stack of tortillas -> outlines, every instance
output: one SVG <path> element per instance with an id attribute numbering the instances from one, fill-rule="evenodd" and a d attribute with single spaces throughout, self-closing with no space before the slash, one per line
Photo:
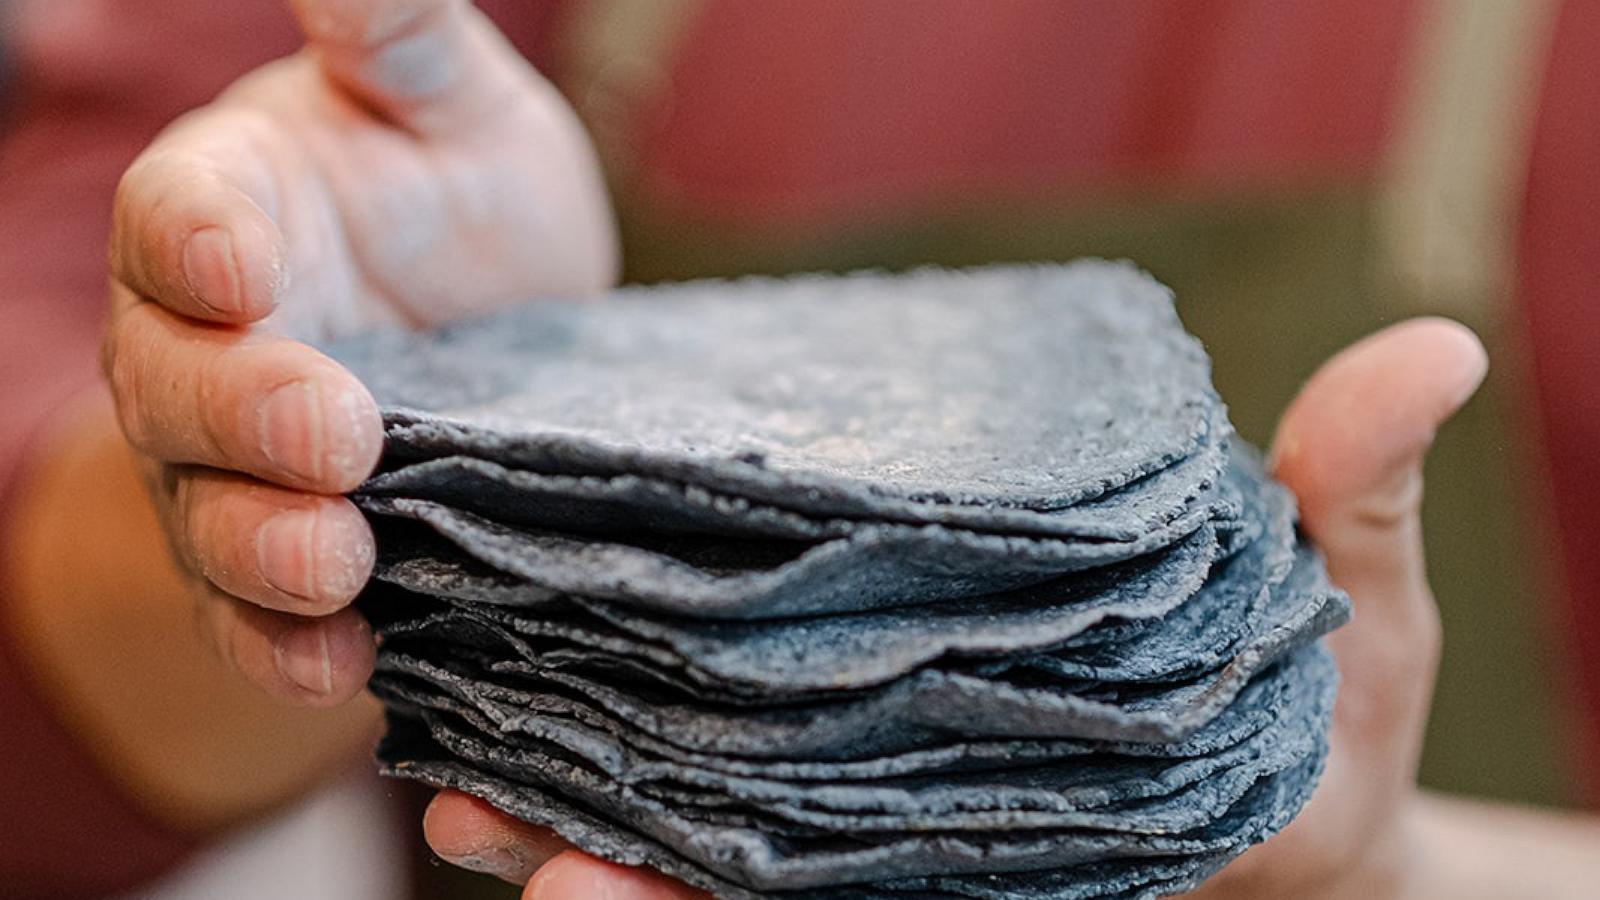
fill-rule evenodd
<path id="1" fill-rule="evenodd" d="M 1181 328 L 1167 290 L 1126 264 L 1082 264 L 697 283 L 623 290 L 601 301 L 533 303 L 440 332 L 380 334 L 333 349 L 371 388 L 386 412 L 386 463 L 357 495 L 380 539 L 377 579 L 362 601 L 382 640 L 373 688 L 391 711 L 380 755 L 387 773 L 472 793 L 605 859 L 652 866 L 725 898 L 1069 898 L 1154 896 L 1188 889 L 1287 823 L 1308 799 L 1324 758 L 1336 674 L 1317 638 L 1347 618 L 1348 604 L 1295 533 L 1293 502 L 1232 434 L 1201 346 Z"/>

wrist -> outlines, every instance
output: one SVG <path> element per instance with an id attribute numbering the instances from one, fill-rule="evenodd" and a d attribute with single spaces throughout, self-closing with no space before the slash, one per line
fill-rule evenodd
<path id="1" fill-rule="evenodd" d="M 1600 821 L 1581 815 L 1419 794 L 1409 821 L 1414 843 L 1414 862 L 1407 874 L 1405 900 L 1439 897 L 1462 898 L 1539 897 L 1560 900 L 1594 897 L 1593 885 L 1600 882 Z"/>
<path id="2" fill-rule="evenodd" d="M 1363 897 L 1390 900 L 1422 900 L 1435 896 L 1425 891 L 1429 880 L 1427 873 L 1432 857 L 1427 848 L 1427 835 L 1424 823 L 1425 813 L 1420 792 L 1412 787 L 1398 809 L 1386 833 L 1375 839 L 1367 858 L 1366 871 L 1358 891 L 1348 894 L 1353 900 Z"/>
<path id="3" fill-rule="evenodd" d="M 1434 896 L 1417 892 L 1425 881 L 1422 870 L 1426 863 L 1426 856 L 1421 849 L 1422 836 L 1417 826 L 1418 805 L 1416 791 L 1411 791 L 1397 809 L 1395 815 L 1366 838 L 1357 852 L 1339 871 L 1330 873 L 1321 890 L 1311 892 L 1306 896 L 1321 900 L 1418 900 Z"/>

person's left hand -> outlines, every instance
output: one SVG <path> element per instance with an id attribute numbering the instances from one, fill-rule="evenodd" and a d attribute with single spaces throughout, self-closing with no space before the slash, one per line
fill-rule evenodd
<path id="1" fill-rule="evenodd" d="M 597 160 L 575 113 L 468 0 L 290 0 L 306 38 L 306 49 L 245 74 L 214 101 L 171 124 L 133 163 L 121 179 L 113 208 L 110 303 L 102 360 L 123 432 L 135 451 L 195 615 L 220 658 L 269 696 L 300 706 L 338 707 L 361 691 L 372 669 L 371 631 L 351 603 L 370 572 L 375 551 L 369 526 L 343 494 L 357 486 L 377 465 L 383 433 L 375 400 L 353 375 L 307 343 L 397 324 L 434 325 L 533 297 L 594 295 L 615 281 L 619 247 Z"/>
<path id="2" fill-rule="evenodd" d="M 1357 609 L 1354 621 L 1329 639 L 1343 675 L 1327 770 L 1308 808 L 1283 834 L 1250 851 L 1194 894 L 1195 899 L 1379 900 L 1399 896 L 1408 877 L 1407 822 L 1417 796 L 1414 779 L 1440 645 L 1440 623 L 1423 562 L 1420 520 L 1422 463 L 1437 428 L 1471 396 L 1487 371 L 1484 350 L 1469 330 L 1442 320 L 1415 320 L 1386 329 L 1337 355 L 1312 378 L 1280 423 L 1273 455 L 1275 474 L 1296 493 L 1304 529 L 1323 552 L 1332 578 L 1350 593 Z M 442 858 L 525 885 L 524 900 L 681 900 L 705 896 L 650 870 L 624 868 L 568 849 L 546 831 L 511 820 L 476 798 L 448 790 L 435 798 L 424 821 L 428 842 Z"/>

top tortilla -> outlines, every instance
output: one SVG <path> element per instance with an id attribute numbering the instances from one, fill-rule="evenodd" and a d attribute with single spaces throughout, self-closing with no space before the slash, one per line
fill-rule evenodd
<path id="1" fill-rule="evenodd" d="M 329 350 L 369 386 L 385 414 L 391 456 L 410 460 L 462 454 L 533 472 L 582 475 L 640 474 L 687 483 L 808 513 L 980 526 L 1061 510 L 1106 495 L 1200 453 L 1216 457 L 1217 465 L 1193 466 L 1196 491 L 1220 472 L 1227 427 L 1202 347 L 1182 329 L 1166 288 L 1128 264 L 1086 261 L 1065 265 L 1007 266 L 974 270 L 736 280 L 620 289 L 604 300 L 537 302 L 429 333 L 393 331 L 367 335 Z"/>

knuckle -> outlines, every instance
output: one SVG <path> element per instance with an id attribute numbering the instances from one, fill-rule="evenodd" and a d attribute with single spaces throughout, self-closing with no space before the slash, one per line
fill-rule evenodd
<path id="1" fill-rule="evenodd" d="M 109 385 L 112 381 L 112 375 L 117 354 L 117 334 L 114 319 L 112 324 L 107 327 L 101 337 L 98 360 L 102 377 Z"/>
<path id="2" fill-rule="evenodd" d="M 157 145 L 145 151 L 120 177 L 113 199 L 112 232 L 108 255 L 113 275 L 148 294 L 164 294 L 178 289 L 174 283 L 176 259 L 175 254 L 191 228 L 183 223 L 180 211 L 188 199 L 193 197 L 203 184 L 205 173 L 196 163 L 191 152 L 166 146 L 159 140 Z"/>
<path id="3" fill-rule="evenodd" d="M 1361 527 L 1384 533 L 1402 534 L 1415 527 L 1422 506 L 1424 487 L 1420 466 L 1408 466 L 1386 483 L 1379 485 L 1377 489 L 1351 501 L 1349 512 L 1352 519 Z"/>
<path id="4" fill-rule="evenodd" d="M 154 153 L 148 149 L 136 158 L 121 174 L 113 194 L 113 211 L 119 216 L 133 206 L 142 186 L 148 179 L 153 166 Z"/>
<path id="5" fill-rule="evenodd" d="M 192 383 L 194 416 L 198 434 L 212 460 L 221 460 L 225 458 L 225 436 L 228 430 L 221 421 L 232 407 L 224 399 L 230 375 L 228 361 L 231 353 L 225 350 L 219 353 L 203 357 L 200 361 Z"/>
<path id="6" fill-rule="evenodd" d="M 184 467 L 171 465 L 160 465 L 150 482 L 150 488 L 160 504 L 169 509 L 181 509 L 185 501 L 181 494 L 186 490 L 184 486 L 189 479 L 186 476 Z"/>
<path id="7" fill-rule="evenodd" d="M 209 505 L 204 498 L 204 491 L 197 477 L 190 475 L 175 475 L 171 480 L 170 494 L 175 528 L 173 537 L 181 557 L 199 575 L 210 580 L 212 574 L 205 551 L 211 533 L 207 526 L 210 517 Z"/>
<path id="8" fill-rule="evenodd" d="M 125 339 L 115 334 L 108 337 L 104 353 L 107 379 L 112 395 L 119 425 L 128 442 L 143 453 L 153 449 L 155 440 L 154 429 L 143 412 L 142 391 L 142 367 L 133 358 L 138 355 L 125 346 Z"/>
<path id="9" fill-rule="evenodd" d="M 192 531 L 188 524 L 192 502 L 189 496 L 191 477 L 187 476 L 182 466 L 161 466 L 152 479 L 149 488 L 156 507 L 169 555 L 177 566 L 189 577 L 202 580 L 206 577 L 197 564 L 193 548 Z"/>
<path id="10" fill-rule="evenodd" d="M 203 644 L 211 649 L 218 659 L 230 668 L 237 668 L 238 663 L 232 632 L 232 617 L 226 603 L 207 587 L 201 586 L 194 591 L 193 622 Z"/>
<path id="11" fill-rule="evenodd" d="M 121 274 L 128 268 L 125 262 L 146 252 L 150 243 L 148 232 L 149 224 L 161 198 L 154 188 L 161 182 L 160 172 L 167 164 L 166 154 L 155 150 L 146 150 L 121 174 L 113 196 L 113 234 L 111 259 L 115 271 Z"/>

